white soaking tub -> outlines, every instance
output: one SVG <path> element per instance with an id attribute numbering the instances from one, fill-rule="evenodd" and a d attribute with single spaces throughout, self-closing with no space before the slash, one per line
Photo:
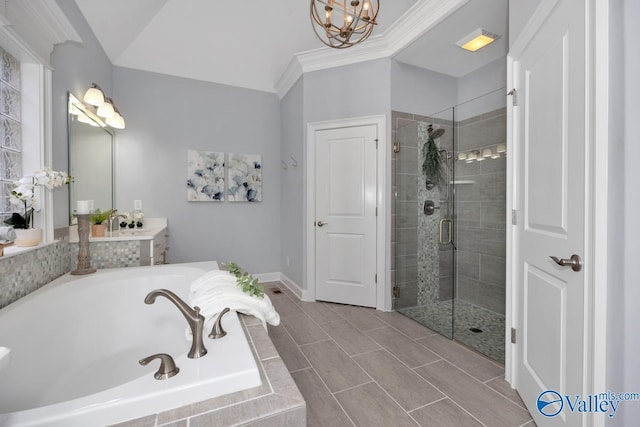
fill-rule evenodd
<path id="1" fill-rule="evenodd" d="M 0 349 L 5 346 L 9 351 L 0 351 L 0 414 L 0 426 L 102 426 L 134 419 L 260 385 L 259 371 L 237 315 L 230 313 L 222 320 L 228 336 L 216 340 L 203 337 L 208 354 L 198 359 L 189 359 L 186 355 L 192 343 L 184 337 L 187 323 L 180 311 L 164 297 L 158 297 L 153 305 L 144 304 L 144 299 L 148 292 L 161 288 L 170 289 L 188 303 L 189 283 L 207 271 L 218 268 L 215 262 L 103 270 L 87 276 L 65 275 L 35 292 L 0 310 Z M 159 367 L 159 359 L 141 367 L 138 360 L 155 353 L 167 353 L 173 356 L 180 372 L 167 380 L 155 380 L 153 374 Z"/>

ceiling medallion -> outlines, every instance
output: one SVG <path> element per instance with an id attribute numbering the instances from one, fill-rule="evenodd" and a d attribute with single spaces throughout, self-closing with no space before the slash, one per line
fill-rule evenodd
<path id="1" fill-rule="evenodd" d="M 329 47 L 341 49 L 350 47 L 367 39 L 377 24 L 376 20 L 379 9 L 379 0 L 337 0 L 311 0 L 311 16 L 313 29 L 320 40 Z"/>

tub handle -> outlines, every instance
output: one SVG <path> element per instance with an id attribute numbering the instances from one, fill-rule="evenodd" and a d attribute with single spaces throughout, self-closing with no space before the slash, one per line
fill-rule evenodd
<path id="1" fill-rule="evenodd" d="M 139 363 L 144 366 L 145 366 L 150 362 L 155 359 L 160 359 L 161 362 L 158 371 L 154 374 L 154 378 L 158 380 L 162 380 L 167 379 L 176 375 L 179 373 L 179 368 L 175 364 L 174 360 L 169 354 L 163 353 L 158 353 L 139 360 Z"/>
<path id="2" fill-rule="evenodd" d="M 224 314 L 225 314 L 230 311 L 230 307 L 226 307 L 218 316 L 215 322 L 214 323 L 212 330 L 208 337 L 212 339 L 216 339 L 224 337 L 227 333 L 226 332 L 222 327 L 221 321 Z"/>

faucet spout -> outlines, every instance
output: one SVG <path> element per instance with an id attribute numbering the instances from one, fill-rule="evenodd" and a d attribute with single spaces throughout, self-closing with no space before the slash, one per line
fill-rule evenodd
<path id="1" fill-rule="evenodd" d="M 144 301 L 147 304 L 153 304 L 158 296 L 162 296 L 166 298 L 174 304 L 178 308 L 185 318 L 192 332 L 192 343 L 191 348 L 188 354 L 188 358 L 198 358 L 206 355 L 207 351 L 203 342 L 203 333 L 205 318 L 199 313 L 201 308 L 197 307 L 192 308 L 171 291 L 166 289 L 157 289 L 147 294 Z"/>

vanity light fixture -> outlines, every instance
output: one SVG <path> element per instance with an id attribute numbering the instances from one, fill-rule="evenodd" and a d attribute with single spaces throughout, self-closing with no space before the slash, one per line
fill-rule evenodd
<path id="1" fill-rule="evenodd" d="M 379 9 L 380 0 L 311 0 L 311 7 L 310 11 L 313 30 L 320 40 L 329 47 L 340 49 L 350 47 L 367 39 L 371 34 L 375 25 Z"/>
<path id="2" fill-rule="evenodd" d="M 123 116 L 121 115 L 112 99 L 105 97 L 104 93 L 100 87 L 96 83 L 92 83 L 91 87 L 86 91 L 83 100 L 88 104 L 97 107 L 96 114 L 105 120 L 108 125 L 115 129 L 125 129 L 125 122 Z"/>
<path id="3" fill-rule="evenodd" d="M 474 52 L 488 45 L 498 39 L 500 36 L 494 33 L 492 33 L 482 28 L 478 28 L 455 43 L 458 46 L 464 49 L 469 51 Z"/>
<path id="4" fill-rule="evenodd" d="M 492 152 L 490 148 L 487 148 L 483 150 L 482 155 L 484 158 L 488 158 L 492 157 Z"/>

